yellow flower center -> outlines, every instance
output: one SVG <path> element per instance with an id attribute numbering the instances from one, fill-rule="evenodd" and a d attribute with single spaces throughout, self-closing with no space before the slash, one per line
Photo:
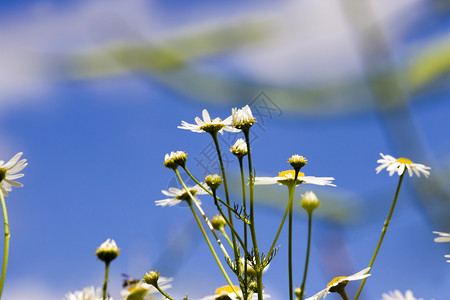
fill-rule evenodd
<path id="1" fill-rule="evenodd" d="M 330 283 L 328 283 L 327 287 L 330 287 L 331 286 L 340 280 L 346 278 L 346 276 L 339 276 L 341 277 L 337 277 L 333 279 Z"/>
<path id="2" fill-rule="evenodd" d="M 398 157 L 397 162 L 405 164 L 412 164 L 414 163 L 410 160 L 406 158 L 399 158 Z"/>
<path id="3" fill-rule="evenodd" d="M 216 295 L 220 295 L 224 292 L 229 293 L 233 293 L 233 289 L 228 285 L 227 286 L 223 286 L 217 289 L 216 290 Z M 234 287 L 236 290 L 237 292 L 239 289 L 239 287 L 235 286 Z"/>
<path id="4" fill-rule="evenodd" d="M 0 168 L 0 182 L 4 181 L 2 180 L 6 178 L 7 170 L 4 168 Z"/>
<path id="5" fill-rule="evenodd" d="M 278 177 L 284 177 L 288 179 L 292 178 L 292 180 L 295 176 L 295 171 L 293 170 L 289 170 L 280 172 L 279 173 Z M 298 173 L 298 177 L 304 177 L 304 173 L 300 172 Z"/>

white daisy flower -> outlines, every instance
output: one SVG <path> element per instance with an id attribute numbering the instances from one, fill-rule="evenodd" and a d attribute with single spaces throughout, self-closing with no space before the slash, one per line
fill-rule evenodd
<path id="1" fill-rule="evenodd" d="M 389 155 L 385 155 L 381 153 L 382 159 L 378 159 L 377 161 L 381 165 L 376 168 L 377 174 L 382 170 L 386 168 L 387 172 L 388 170 L 391 177 L 396 171 L 399 176 L 403 174 L 407 170 L 410 177 L 414 176 L 413 175 L 413 171 L 419 178 L 421 173 L 427 178 L 431 174 L 427 170 L 431 169 L 431 168 L 422 164 L 414 163 L 410 160 L 406 158 L 399 158 L 397 159 Z"/>
<path id="2" fill-rule="evenodd" d="M 116 258 L 119 254 L 120 250 L 117 246 L 116 242 L 112 239 L 109 238 L 99 246 L 95 254 L 99 259 L 105 262 L 110 262 Z"/>
<path id="3" fill-rule="evenodd" d="M 233 154 L 234 155 L 238 157 L 243 157 L 248 154 L 247 146 L 246 142 L 241 138 L 239 138 L 235 143 L 233 146 L 231 146 L 230 150 Z"/>
<path id="4" fill-rule="evenodd" d="M 238 298 L 229 285 L 225 286 L 224 286 L 217 289 L 215 295 L 206 296 L 200 300 L 238 300 Z M 237 286 L 233 286 L 236 290 L 241 300 L 243 298 L 242 293 Z M 258 296 L 255 292 L 251 297 L 250 299 L 258 299 Z M 264 294 L 263 293 L 264 298 L 270 298 L 270 295 Z"/>
<path id="5" fill-rule="evenodd" d="M 102 290 L 99 288 L 95 289 L 92 285 L 91 287 L 87 287 L 85 288 L 81 291 L 75 291 L 74 293 L 68 292 L 70 293 L 66 294 L 64 300 L 101 300 L 102 298 Z M 112 298 L 107 299 L 112 300 Z"/>
<path id="6" fill-rule="evenodd" d="M 400 291 L 396 290 L 394 292 L 390 291 L 389 294 L 383 293 L 382 296 L 382 300 L 422 300 L 424 299 L 415 298 L 410 290 L 407 290 L 404 296 Z"/>
<path id="7" fill-rule="evenodd" d="M 220 132 L 222 135 L 224 130 L 231 132 L 237 132 L 240 131 L 230 126 L 232 118 L 231 116 L 222 121 L 219 117 L 211 120 L 210 116 L 207 110 L 205 108 L 202 112 L 203 121 L 197 116 L 195 119 L 196 124 L 191 124 L 184 121 L 180 122 L 183 124 L 177 128 L 188 130 L 199 133 L 205 132 L 212 133 Z"/>
<path id="8" fill-rule="evenodd" d="M 157 207 L 158 206 L 173 206 L 183 201 L 191 200 L 189 195 L 185 189 L 180 190 L 180 189 L 172 187 L 171 187 L 167 190 L 169 191 L 163 190 L 161 191 L 162 193 L 170 198 L 155 201 Z M 190 192 L 194 199 L 193 200 L 200 206 L 201 202 L 196 196 L 196 195 L 201 194 L 207 194 L 207 192 L 202 188 L 198 185 L 196 185 L 193 187 L 188 188 Z"/>
<path id="9" fill-rule="evenodd" d="M 327 286 L 326 288 L 318 292 L 318 293 L 311 297 L 306 299 L 307 300 L 317 300 L 323 297 L 325 299 L 326 295 L 330 293 L 331 292 L 336 292 L 336 288 L 340 285 L 344 286 L 350 281 L 354 281 L 363 279 L 371 275 L 366 273 L 370 270 L 370 267 L 368 267 L 350 276 L 343 276 L 334 278 Z"/>
<path id="10" fill-rule="evenodd" d="M 0 187 L 2 192 L 4 196 L 8 196 L 8 192 L 12 190 L 11 186 L 18 187 L 22 187 L 22 184 L 13 180 L 24 176 L 24 174 L 16 174 L 25 168 L 28 164 L 25 159 L 19 159 L 24 154 L 21 152 L 19 152 L 6 163 L 2 160 L 0 160 Z"/>
<path id="11" fill-rule="evenodd" d="M 233 108 L 232 110 L 231 121 L 231 125 L 237 129 L 241 129 L 245 127 L 249 128 L 250 127 L 256 122 L 256 120 L 253 116 L 252 112 L 249 106 L 247 105 L 241 109 Z"/>
<path id="12" fill-rule="evenodd" d="M 278 177 L 255 177 L 255 185 L 263 185 L 274 184 L 278 183 L 279 184 L 283 184 L 287 185 L 288 184 L 293 183 L 295 176 L 295 170 L 288 170 L 279 173 Z M 299 171 L 296 184 L 296 185 L 303 183 L 319 185 L 323 186 L 327 185 L 336 187 L 337 186 L 331 183 L 335 178 L 331 177 L 325 177 L 305 176 L 304 173 L 300 172 Z"/>
<path id="13" fill-rule="evenodd" d="M 187 155 L 186 153 L 182 151 L 178 151 L 174 152 L 173 151 L 169 154 L 165 154 L 164 162 L 163 163 L 165 167 L 170 168 L 175 170 L 179 166 L 184 167 L 187 159 Z"/>
<path id="14" fill-rule="evenodd" d="M 450 234 L 448 233 L 441 232 L 435 231 L 433 231 L 433 233 L 440 235 L 433 240 L 436 242 L 450 242 Z M 450 263 L 450 255 L 445 255 L 446 258 L 448 258 L 447 262 Z"/>
<path id="15" fill-rule="evenodd" d="M 139 283 L 133 285 L 128 288 L 121 291 L 121 295 L 124 300 L 140 300 L 151 299 L 147 297 L 152 294 L 159 293 L 159 291 L 153 286 L 142 281 L 137 282 Z M 158 285 L 163 291 L 172 287 L 171 282 L 174 278 L 168 278 L 159 276 Z"/>

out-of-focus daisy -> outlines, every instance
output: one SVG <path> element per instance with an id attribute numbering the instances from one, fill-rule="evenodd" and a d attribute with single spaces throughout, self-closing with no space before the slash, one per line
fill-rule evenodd
<path id="1" fill-rule="evenodd" d="M 232 118 L 231 125 L 234 127 L 238 129 L 249 128 L 256 122 L 256 120 L 253 116 L 252 112 L 249 106 L 247 105 L 241 109 L 233 108 L 232 111 L 231 120 Z"/>
<path id="2" fill-rule="evenodd" d="M 170 198 L 155 201 L 156 205 L 159 206 L 173 206 L 183 201 L 187 201 L 191 199 L 188 193 L 185 189 L 180 190 L 180 189 L 172 187 L 171 187 L 167 190 L 169 191 L 163 190 L 162 189 L 162 193 Z M 196 195 L 203 194 L 207 194 L 207 192 L 202 188 L 198 185 L 193 186 L 195 187 L 189 187 L 188 189 L 190 193 L 193 197 L 195 202 L 200 205 L 201 201 L 196 197 Z"/>
<path id="3" fill-rule="evenodd" d="M 124 300 L 143 300 L 148 298 L 148 295 L 154 294 L 159 292 L 155 287 L 140 280 L 137 284 L 133 285 L 128 288 L 121 291 L 121 295 Z M 171 288 L 171 282 L 174 278 L 168 278 L 159 276 L 158 282 L 158 286 L 163 290 Z"/>
<path id="4" fill-rule="evenodd" d="M 396 291 L 390 291 L 389 294 L 383 293 L 382 296 L 382 300 L 421 300 L 423 299 L 416 298 L 414 297 L 412 292 L 409 290 L 406 291 L 404 295 L 398 290 L 394 290 Z"/>
<path id="5" fill-rule="evenodd" d="M 166 154 L 163 163 L 165 167 L 170 168 L 175 170 L 179 166 L 184 167 L 187 159 L 187 155 L 185 152 L 181 151 L 178 151 L 174 152 L 169 153 L 171 154 Z"/>
<path id="6" fill-rule="evenodd" d="M 219 132 L 223 135 L 223 131 L 237 132 L 240 131 L 230 126 L 231 124 L 232 116 L 229 117 L 222 121 L 220 118 L 211 119 L 208 112 L 205 108 L 202 112 L 203 121 L 197 116 L 195 119 L 196 124 L 191 124 L 184 121 L 180 122 L 183 124 L 177 128 L 193 131 L 191 132 L 203 133 L 201 132 L 215 133 Z"/>
<path id="7" fill-rule="evenodd" d="M 228 286 L 224 286 L 217 289 L 215 295 L 206 296 L 200 300 L 238 300 L 238 298 L 229 285 Z M 242 299 L 242 294 L 238 287 L 234 285 L 234 287 L 239 295 L 240 299 Z M 250 299 L 258 299 L 258 295 L 257 294 L 253 294 Z M 270 295 L 264 294 L 263 293 L 264 298 L 270 298 Z"/>
<path id="8" fill-rule="evenodd" d="M 414 176 L 413 175 L 413 171 L 419 178 L 421 173 L 427 178 L 431 173 L 427 170 L 431 169 L 431 168 L 422 164 L 414 163 L 410 160 L 406 158 L 399 158 L 397 159 L 389 155 L 385 155 L 381 153 L 380 154 L 383 158 L 376 161 L 381 164 L 376 168 L 377 175 L 381 170 L 386 169 L 391 177 L 396 171 L 399 176 L 403 174 L 407 170 L 410 177 Z"/>
<path id="9" fill-rule="evenodd" d="M 70 291 L 67 295 L 66 293 L 64 300 L 99 300 L 103 299 L 101 294 L 102 292 L 100 288 L 95 289 L 92 285 L 91 287 L 87 287 L 85 288 L 81 291 L 76 291 L 72 293 Z M 108 300 L 112 300 L 112 298 L 108 298 Z"/>
<path id="10" fill-rule="evenodd" d="M 366 274 L 370 269 L 369 267 L 362 270 L 361 271 L 349 276 L 343 276 L 334 278 L 327 286 L 326 288 L 318 292 L 318 293 L 311 297 L 306 299 L 307 300 L 317 300 L 323 297 L 325 299 L 326 295 L 330 293 L 331 292 L 337 292 L 337 290 L 341 288 L 345 288 L 345 287 L 349 281 L 354 281 L 363 279 L 371 275 L 372 274 Z"/>
<path id="11" fill-rule="evenodd" d="M 24 174 L 16 174 L 25 168 L 28 164 L 25 159 L 19 159 L 24 154 L 21 152 L 19 152 L 6 163 L 2 160 L 0 160 L 0 187 L 2 192 L 4 196 L 8 196 L 8 192 L 12 190 L 12 186 L 17 187 L 22 187 L 22 184 L 13 180 L 24 176 Z"/>
<path id="12" fill-rule="evenodd" d="M 433 240 L 436 242 L 450 242 L 450 234 L 448 233 L 441 232 L 435 231 L 433 231 L 433 233 L 440 235 Z M 446 258 L 448 258 L 447 262 L 450 263 L 450 255 L 445 255 Z"/>
<path id="13" fill-rule="evenodd" d="M 255 177 L 255 185 L 262 185 L 275 184 L 277 183 L 287 185 L 294 183 L 295 175 L 295 170 L 288 170 L 279 173 L 278 177 Z M 319 185 L 324 186 L 326 185 L 331 186 L 337 186 L 331 183 L 335 179 L 332 177 L 325 177 L 305 176 L 303 172 L 299 172 L 296 183 L 297 185 L 303 183 Z"/>

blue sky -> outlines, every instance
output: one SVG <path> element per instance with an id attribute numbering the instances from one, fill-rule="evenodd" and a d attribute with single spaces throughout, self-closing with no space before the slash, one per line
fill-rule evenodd
<path id="1" fill-rule="evenodd" d="M 11 230 L 11 252 L 4 295 L 5 299 L 61 299 L 67 292 L 102 283 L 103 267 L 92 253 L 105 239 L 114 238 L 121 249 L 121 256 L 112 264 L 110 285 L 113 298 L 119 300 L 121 272 L 137 277 L 156 267 L 164 276 L 174 276 L 173 296 L 180 298 L 187 293 L 194 300 L 213 293 L 216 287 L 225 284 L 187 207 L 160 208 L 153 201 L 165 198 L 161 191 L 173 183 L 174 175 L 162 166 L 164 153 L 178 150 L 187 151 L 189 169 L 200 177 L 204 174 L 196 162 L 205 159 L 204 153 L 211 141 L 208 136 L 176 129 L 182 120 L 192 122 L 206 107 L 213 116 L 228 117 L 232 107 L 248 105 L 265 113 L 261 98 L 255 98 L 262 90 L 269 98 L 264 101 L 278 112 L 270 117 L 260 115 L 254 130 L 254 164 L 258 176 L 270 176 L 288 168 L 287 159 L 297 153 L 310 159 L 304 171 L 314 176 L 335 176 L 337 188 L 300 187 L 297 198 L 307 189 L 315 190 L 324 203 L 315 222 L 308 292 L 311 296 L 335 276 L 352 274 L 368 264 L 396 187 L 397 177 L 374 173 L 380 153 L 404 156 L 433 167 L 430 179 L 406 179 L 392 222 L 371 277 L 366 283 L 366 300 L 381 299 L 382 292 L 411 289 L 417 297 L 425 299 L 445 299 L 450 273 L 443 256 L 450 249 L 446 245 L 434 243 L 432 230 L 448 231 L 449 188 L 445 186 L 450 160 L 449 105 L 446 73 L 417 91 L 406 85 L 406 105 L 400 109 L 378 109 L 379 101 L 364 80 L 364 66 L 348 25 L 338 9 L 338 3 L 316 5 L 309 1 L 256 4 L 253 0 L 243 4 L 196 1 L 189 7 L 170 2 L 116 1 L 110 6 L 105 1 L 60 3 L 29 1 L 21 7 L 11 2 L 2 3 L 0 41 L 7 48 L 0 62 L 5 66 L 0 73 L 0 133 L 2 138 L 1 159 L 6 160 L 22 150 L 29 163 L 22 180 L 24 188 L 14 190 L 7 199 Z M 241 19 L 267 23 L 276 33 L 262 44 L 237 46 L 201 57 L 202 49 L 177 49 L 188 61 L 174 69 L 131 68 L 107 51 L 115 45 L 167 45 L 209 30 L 246 23 Z M 422 1 L 404 1 L 391 5 L 371 4 L 383 29 L 389 27 L 390 48 L 397 68 L 403 70 L 421 49 L 427 49 L 448 32 L 445 12 L 440 12 L 441 22 L 420 31 L 416 25 L 424 16 L 415 14 L 403 22 L 393 22 L 413 8 L 426 7 L 425 13 L 433 13 Z M 282 215 L 287 192 L 281 185 L 258 189 L 257 224 L 262 246 L 269 247 Z M 286 234 L 283 230 L 280 251 L 265 276 L 267 292 L 275 299 L 286 299 Z M 305 214 L 297 208 L 294 223 L 296 256 L 294 273 L 299 279 L 303 268 L 306 229 Z M 75 57 L 102 52 L 101 73 L 74 68 Z M 232 183 L 237 177 L 237 162 L 231 162 L 228 169 Z M 342 94 L 327 92 L 330 87 L 343 84 Z M 212 215 L 214 206 L 204 197 L 204 209 Z M 310 20 L 324 8 L 328 8 L 321 19 Z M 295 13 L 311 15 L 296 20 Z M 336 35 L 327 31 L 335 26 Z"/>

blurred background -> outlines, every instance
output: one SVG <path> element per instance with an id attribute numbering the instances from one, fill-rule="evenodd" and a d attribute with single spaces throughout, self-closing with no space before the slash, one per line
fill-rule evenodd
<path id="1" fill-rule="evenodd" d="M 313 242 L 306 293 L 309 297 L 325 287 L 333 277 L 353 274 L 368 265 L 395 192 L 398 177 L 374 172 L 380 152 L 432 166 L 430 179 L 406 177 L 389 230 L 360 299 L 379 300 L 383 292 L 411 289 L 418 299 L 448 299 L 450 268 L 443 255 L 450 253 L 449 245 L 433 243 L 433 230 L 450 232 L 450 121 L 450 0 L 416 0 L 264 1 L 98 0 L 94 1 L 4 0 L 0 5 L 0 159 L 7 160 L 21 150 L 29 162 L 21 188 L 14 189 L 6 199 L 12 236 L 4 299 L 62 299 L 67 292 L 102 285 L 104 266 L 94 255 L 96 248 L 109 237 L 115 239 L 122 253 L 110 268 L 110 296 L 120 300 L 121 272 L 137 278 L 155 268 L 165 277 L 175 277 L 169 293 L 175 298 L 200 299 L 226 283 L 215 264 L 187 206 L 156 207 L 154 201 L 166 198 L 160 190 L 177 185 L 173 172 L 162 167 L 164 154 L 181 149 L 188 153 L 188 168 L 199 178 L 218 170 L 209 135 L 176 129 L 182 120 L 192 123 L 205 107 L 213 117 L 228 118 L 232 107 L 250 106 L 257 121 L 252 130 L 253 158 L 257 176 L 274 176 L 290 167 L 286 161 L 293 153 L 305 156 L 310 161 L 304 169 L 307 175 L 335 177 L 336 188 L 301 185 L 297 190 L 294 226 L 294 280 L 300 286 L 306 248 L 307 216 L 297 203 L 306 189 L 315 191 L 322 203 L 313 220 Z M 287 203 L 287 189 L 281 185 L 256 188 L 258 244 L 265 251 L 269 248 Z M 280 250 L 264 276 L 266 291 L 274 299 L 287 299 L 287 229 L 279 240 Z M 238 163 L 227 150 L 239 136 L 226 134 L 220 140 L 234 200 L 240 199 Z M 204 209 L 212 215 L 215 208 L 208 197 L 202 197 Z M 352 283 L 346 289 L 352 298 L 360 283 Z M 340 299 L 332 293 L 329 299 Z"/>

